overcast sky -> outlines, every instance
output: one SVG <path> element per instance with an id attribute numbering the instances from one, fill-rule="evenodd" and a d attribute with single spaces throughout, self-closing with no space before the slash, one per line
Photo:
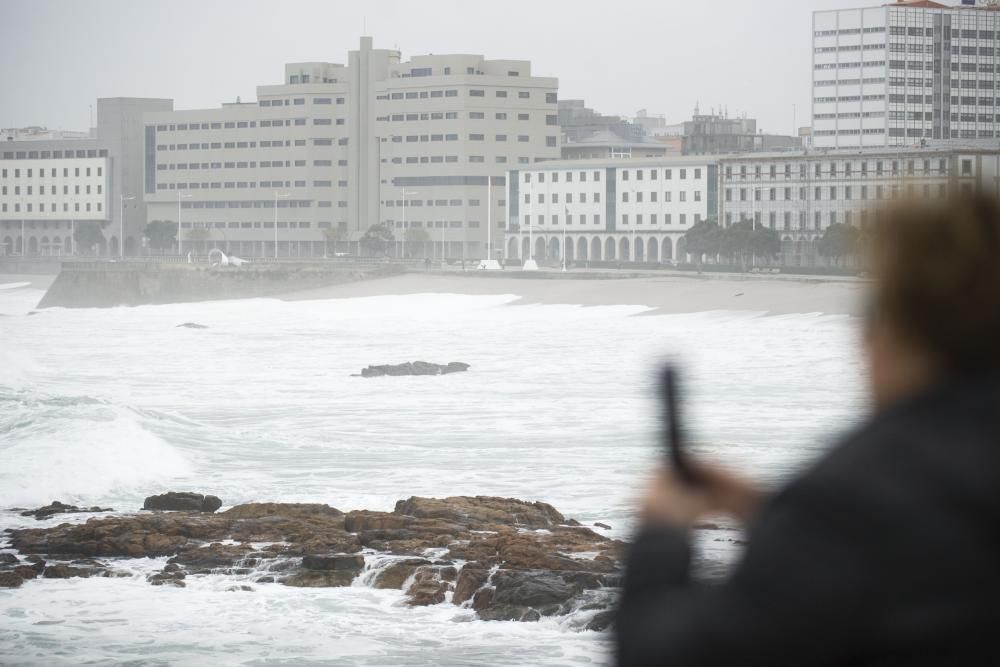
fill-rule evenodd
<path id="1" fill-rule="evenodd" d="M 178 109 L 215 107 L 224 101 L 255 99 L 255 85 L 281 83 L 285 62 L 308 61 L 344 62 L 363 32 L 374 37 L 375 48 L 400 48 L 404 58 L 427 53 L 481 53 L 490 58 L 531 60 L 534 74 L 558 77 L 560 98 L 581 98 L 600 112 L 630 116 L 641 107 L 677 123 L 689 117 L 697 100 L 703 111 L 726 104 L 731 114 L 747 112 L 768 132 L 792 132 L 794 104 L 798 126 L 809 124 L 811 14 L 812 10 L 879 5 L 871 0 L 663 0 L 612 2 L 605 0 L 409 0 L 336 1 L 332 0 L 3 0 L 0 27 L 0 127 L 39 125 L 62 129 L 87 129 L 91 105 L 97 97 L 136 96 L 173 98 Z"/>

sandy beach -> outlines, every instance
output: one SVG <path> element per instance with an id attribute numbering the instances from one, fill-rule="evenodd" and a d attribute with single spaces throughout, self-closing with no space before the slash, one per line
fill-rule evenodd
<path id="1" fill-rule="evenodd" d="M 287 300 L 313 300 L 418 294 L 517 295 L 516 304 L 562 304 L 588 306 L 617 305 L 633 305 L 651 308 L 651 313 L 683 313 L 716 310 L 739 310 L 761 312 L 775 315 L 797 313 L 857 314 L 866 283 L 857 279 L 828 277 L 668 274 L 622 277 L 611 274 L 539 274 L 528 278 L 518 271 L 505 274 L 456 273 L 416 273 L 293 292 L 280 297 Z M 51 275 L 0 274 L 0 286 L 27 283 L 36 289 L 47 289 L 54 279 Z"/>
<path id="2" fill-rule="evenodd" d="M 448 274 L 408 274 L 400 276 L 297 292 L 284 296 L 290 300 L 302 300 L 418 294 L 518 295 L 518 304 L 564 304 L 588 306 L 615 305 L 637 305 L 651 307 L 654 313 L 683 313 L 716 310 L 748 310 L 777 315 L 795 313 L 857 314 L 866 282 L 852 279 L 787 277 L 679 275 L 617 278 L 609 277 L 582 279 L 564 276 L 525 278 L 516 275 Z"/>

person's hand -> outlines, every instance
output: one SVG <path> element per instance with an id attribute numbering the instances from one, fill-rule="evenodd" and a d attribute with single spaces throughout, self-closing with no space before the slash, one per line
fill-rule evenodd
<path id="1" fill-rule="evenodd" d="M 648 524 L 664 524 L 686 528 L 706 514 L 727 513 L 748 522 L 755 513 L 761 501 L 762 493 L 751 482 L 720 468 L 691 462 L 691 467 L 697 481 L 693 483 L 684 481 L 669 469 L 663 469 L 652 479 L 642 502 L 642 518 Z"/>

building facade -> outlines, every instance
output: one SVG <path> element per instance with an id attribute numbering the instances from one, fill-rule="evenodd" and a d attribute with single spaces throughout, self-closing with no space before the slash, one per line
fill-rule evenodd
<path id="1" fill-rule="evenodd" d="M 725 115 L 713 113 L 702 115 L 696 107 L 693 118 L 683 124 L 682 154 L 687 155 L 718 155 L 730 153 L 744 153 L 783 150 L 794 150 L 802 147 L 802 143 L 799 137 L 758 133 L 757 120 L 745 117 L 731 118 Z"/>
<path id="2" fill-rule="evenodd" d="M 907 0 L 869 8 L 813 12 L 813 141 L 816 148 L 849 148 L 916 145 L 933 140 L 991 140 L 1000 138 L 1000 22 L 1000 15 L 993 3 L 968 1 L 954 7 L 924 0 Z"/>
<path id="3" fill-rule="evenodd" d="M 147 111 L 172 108 L 172 100 L 143 98 L 104 98 L 97 101 L 97 128 L 89 133 L 53 132 L 9 132 L 7 141 L 0 142 L 0 255 L 136 254 L 141 251 L 146 212 L 142 199 L 143 165 L 143 115 Z M 73 238 L 78 221 L 98 222 L 103 237 L 91 247 L 79 248 Z"/>
<path id="4" fill-rule="evenodd" d="M 509 171 L 507 181 L 508 206 L 506 255 L 508 259 L 558 262 L 564 255 L 569 262 L 625 262 L 658 263 L 671 262 L 686 257 L 683 234 L 701 220 L 718 217 L 718 174 L 717 159 L 670 157 L 648 160 L 581 160 L 550 162 L 535 165 L 530 169 Z"/>
<path id="5" fill-rule="evenodd" d="M 371 227 L 380 223 L 393 231 L 392 255 L 483 258 L 488 237 L 495 239 L 495 253 L 502 252 L 501 234 L 506 213 L 502 191 L 507 168 L 559 157 L 556 78 L 534 77 L 527 61 L 489 60 L 477 55 L 418 56 L 403 62 L 398 51 L 373 49 L 371 37 L 363 37 L 360 50 L 350 52 L 347 64 L 297 63 L 286 65 L 283 83 L 258 87 L 257 102 L 226 104 L 217 109 L 148 114 L 145 119 L 146 163 L 145 196 L 151 219 L 179 221 L 182 251 L 205 251 L 214 246 L 251 256 L 314 256 L 328 253 L 331 244 L 352 250 Z"/>
<path id="6" fill-rule="evenodd" d="M 906 197 L 940 198 L 953 189 L 978 190 L 1000 196 L 1000 151 L 957 147 L 934 149 L 873 149 L 862 151 L 841 151 L 725 156 L 719 157 L 719 223 L 725 227 L 745 219 L 775 230 L 782 238 L 782 264 L 808 266 L 816 264 L 815 244 L 831 224 L 839 223 L 865 227 L 871 220 L 872 210 L 878 203 Z"/>

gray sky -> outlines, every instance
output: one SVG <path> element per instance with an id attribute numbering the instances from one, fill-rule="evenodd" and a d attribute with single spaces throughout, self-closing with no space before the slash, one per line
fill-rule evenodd
<path id="1" fill-rule="evenodd" d="M 404 58 L 425 53 L 481 53 L 490 58 L 531 59 L 534 74 L 559 77 L 561 99 L 584 98 L 590 106 L 605 113 L 631 115 L 640 107 L 678 122 L 689 117 L 697 100 L 703 111 L 726 104 L 731 114 L 744 111 L 758 118 L 766 131 L 791 132 L 796 104 L 798 126 L 809 123 L 811 14 L 812 10 L 878 5 L 864 0 L 628 0 L 507 0 L 500 2 L 445 0 L 266 0 L 3 0 L 0 16 L 0 127 L 33 125 L 82 130 L 88 126 L 89 106 L 98 97 L 125 96 L 173 97 L 176 109 L 216 107 L 223 101 L 255 99 L 255 85 L 281 83 L 285 62 L 308 61 L 346 62 L 347 51 L 356 47 L 364 23 L 377 48 L 400 48 Z"/>

